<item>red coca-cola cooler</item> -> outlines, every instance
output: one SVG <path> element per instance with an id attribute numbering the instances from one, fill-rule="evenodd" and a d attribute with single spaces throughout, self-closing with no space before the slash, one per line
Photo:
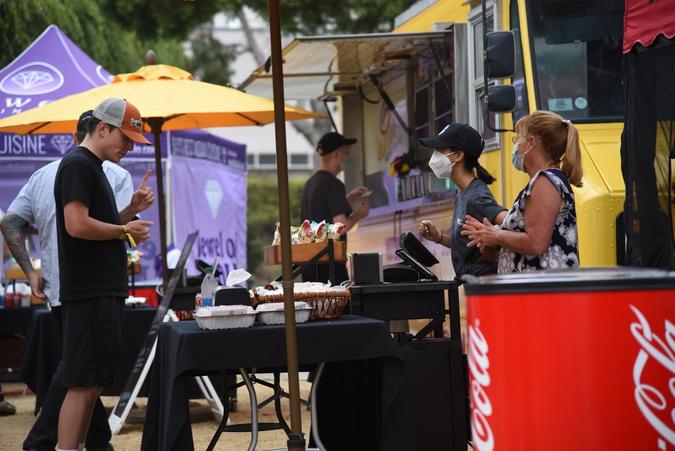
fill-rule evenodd
<path id="1" fill-rule="evenodd" d="M 547 451 L 594 450 L 675 450 L 675 272 L 633 269 L 590 269 L 558 272 L 527 273 L 477 278 L 466 285 L 468 308 L 467 338 L 473 442 L 475 450 L 543 450 Z"/>

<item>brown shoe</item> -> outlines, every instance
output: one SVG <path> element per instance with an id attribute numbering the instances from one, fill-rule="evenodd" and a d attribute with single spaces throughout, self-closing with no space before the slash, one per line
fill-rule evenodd
<path id="1" fill-rule="evenodd" d="M 0 401 L 0 416 L 5 416 L 12 415 L 16 413 L 16 409 L 15 406 L 8 402 L 3 400 L 4 401 Z"/>

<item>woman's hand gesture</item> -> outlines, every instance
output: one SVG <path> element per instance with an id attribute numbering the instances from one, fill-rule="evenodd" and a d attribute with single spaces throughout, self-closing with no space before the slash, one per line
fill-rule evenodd
<path id="1" fill-rule="evenodd" d="M 501 231 L 499 226 L 491 224 L 485 217 L 482 222 L 481 222 L 471 216 L 467 215 L 460 234 L 469 238 L 470 242 L 466 245 L 469 247 L 478 247 L 482 253 L 488 248 L 500 246 L 499 239 L 499 235 Z"/>

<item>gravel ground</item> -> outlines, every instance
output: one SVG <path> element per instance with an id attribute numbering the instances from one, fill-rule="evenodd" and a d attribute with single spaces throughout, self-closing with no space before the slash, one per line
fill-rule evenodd
<path id="1" fill-rule="evenodd" d="M 17 407 L 17 414 L 0 418 L 0 450 L 14 451 L 21 450 L 21 445 L 34 421 L 33 410 L 35 399 L 33 394 L 22 395 L 24 384 L 3 383 L 2 387 L 6 394 L 6 399 Z M 116 451 L 135 451 L 140 449 L 143 424 L 125 424 L 120 433 L 111 439 Z M 218 424 L 215 419 L 204 419 L 198 422 L 193 421 L 192 428 L 196 451 L 206 449 Z M 217 450 L 235 450 L 239 451 L 247 449 L 250 438 L 250 433 L 228 433 L 223 434 L 218 443 Z M 286 447 L 286 436 L 282 430 L 259 432 L 257 449 L 262 450 Z M 250 407 L 248 403 L 248 395 L 244 387 L 238 390 L 237 412 L 231 413 L 230 420 L 235 423 L 250 421 Z M 273 421 L 275 417 L 273 403 L 261 410 L 259 420 L 264 422 Z M 309 411 L 302 407 L 302 425 L 307 440 L 309 432 L 310 420 Z M 272 391 L 256 384 L 256 391 L 259 401 L 271 395 Z M 310 386 L 304 377 L 300 383 L 302 399 L 307 399 Z M 104 397 L 103 402 L 106 407 L 112 407 L 117 399 L 113 397 Z M 290 423 L 287 401 L 283 400 L 282 404 L 286 420 Z M 146 399 L 141 398 L 136 402 L 141 408 L 145 407 Z M 190 403 L 203 407 L 207 406 L 206 401 L 196 401 Z M 287 388 L 286 380 L 280 383 Z"/>

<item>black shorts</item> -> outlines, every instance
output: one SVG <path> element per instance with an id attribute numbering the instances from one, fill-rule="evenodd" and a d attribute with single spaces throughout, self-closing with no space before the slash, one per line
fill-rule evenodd
<path id="1" fill-rule="evenodd" d="M 62 302 L 63 326 L 63 355 L 62 362 L 64 375 L 63 379 L 65 387 L 95 386 L 110 387 L 117 367 L 122 338 L 122 321 L 124 305 L 124 298 L 118 297 L 101 297 L 89 299 Z"/>

